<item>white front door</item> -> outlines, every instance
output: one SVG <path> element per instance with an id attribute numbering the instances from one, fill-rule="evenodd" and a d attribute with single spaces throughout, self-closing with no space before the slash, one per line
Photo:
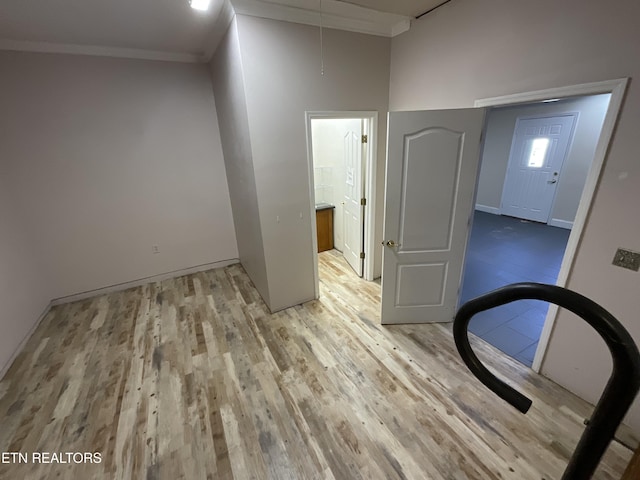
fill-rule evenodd
<path id="1" fill-rule="evenodd" d="M 563 163 L 568 151 L 576 119 L 575 113 L 560 116 L 523 119 L 517 121 L 504 185 L 501 206 L 501 213 L 507 215 L 539 222 L 548 223 L 558 184 Z"/>
<path id="2" fill-rule="evenodd" d="M 475 194 L 481 139 L 485 113 L 484 109 L 405 112 L 391 112 L 388 119 L 388 145 L 385 202 L 381 319 L 383 324 L 444 322 L 452 320 L 457 306 L 462 270 Z"/>
<path id="3" fill-rule="evenodd" d="M 344 227 L 343 231 L 344 239 L 343 257 L 360 277 L 363 272 L 363 260 L 360 254 L 364 251 L 363 222 L 363 207 L 361 203 L 363 187 L 362 162 L 362 129 L 362 128 L 348 130 L 344 136 L 344 186 L 343 213 Z"/>

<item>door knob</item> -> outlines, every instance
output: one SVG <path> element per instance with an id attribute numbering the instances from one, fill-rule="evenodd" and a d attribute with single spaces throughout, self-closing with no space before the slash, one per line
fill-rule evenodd
<path id="1" fill-rule="evenodd" d="M 554 179 L 552 180 L 547 181 L 548 184 L 553 184 L 557 183 L 557 180 Z"/>
<path id="2" fill-rule="evenodd" d="M 395 247 L 399 247 L 400 245 L 401 244 L 397 244 L 394 240 L 391 240 L 384 242 L 383 240 L 382 244 L 392 248 Z"/>

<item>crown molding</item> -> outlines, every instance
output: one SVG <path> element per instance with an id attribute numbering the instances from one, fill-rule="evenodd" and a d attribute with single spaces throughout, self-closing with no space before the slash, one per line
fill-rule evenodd
<path id="1" fill-rule="evenodd" d="M 356 32 L 387 37 L 393 37 L 410 29 L 411 17 L 381 12 L 336 0 L 322 0 L 322 14 L 319 9 L 320 5 L 320 0 L 268 0 L 264 1 L 252 0 L 231 0 L 235 13 L 245 15 L 310 25 Z"/>
<path id="2" fill-rule="evenodd" d="M 235 14 L 245 15 L 336 29 L 387 37 L 393 37 L 410 29 L 411 18 L 400 15 L 381 12 L 336 0 L 322 0 L 322 14 L 320 14 L 320 0 L 224 0 L 218 4 L 217 18 L 203 47 L 203 51 L 196 53 L 183 53 L 93 45 L 26 41 L 0 38 L 0 51 L 12 51 L 97 56 L 146 60 L 191 63 L 209 62 Z"/>
<path id="3" fill-rule="evenodd" d="M 206 60 L 204 54 L 197 54 L 166 52 L 140 49 L 134 49 L 91 45 L 65 44 L 42 42 L 21 41 L 6 39 L 0 39 L 0 50 L 11 51 L 65 54 L 110 57 L 134 59 L 177 62 L 186 63 L 200 63 Z"/>
<path id="4" fill-rule="evenodd" d="M 219 44 L 226 33 L 235 15 L 233 8 L 229 0 L 223 0 L 219 5 L 217 12 L 215 12 L 216 18 L 215 22 L 206 41 L 204 51 L 201 60 L 207 63 L 211 60 Z"/>

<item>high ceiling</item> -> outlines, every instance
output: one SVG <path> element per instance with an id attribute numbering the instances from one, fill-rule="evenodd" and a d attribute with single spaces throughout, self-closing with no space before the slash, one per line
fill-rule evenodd
<path id="1" fill-rule="evenodd" d="M 434 9 L 448 0 L 344 0 L 348 3 L 354 4 L 382 12 L 387 12 L 407 16 L 415 18 L 428 11 Z"/>
<path id="2" fill-rule="evenodd" d="M 186 61 L 197 61 L 208 58 L 227 26 L 233 12 L 228 0 L 213 0 L 210 8 L 206 13 L 192 10 L 186 0 L 1 0 L 0 27 L 0 49 L 78 53 Z M 328 0 L 231 0 L 234 9 L 240 13 L 314 24 L 313 18 L 321 8 L 325 17 L 325 25 L 331 27 L 331 19 L 341 19 L 334 23 L 344 29 L 344 18 L 358 19 L 359 31 L 391 36 L 407 29 L 409 20 L 442 3 L 445 0 L 350 0 L 346 1 Z M 371 25 L 363 30 L 362 24 Z M 404 21 L 404 27 L 396 26 Z"/>

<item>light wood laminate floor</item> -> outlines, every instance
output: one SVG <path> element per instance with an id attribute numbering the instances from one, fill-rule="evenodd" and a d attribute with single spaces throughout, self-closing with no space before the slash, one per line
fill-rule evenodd
<path id="1" fill-rule="evenodd" d="M 450 325 L 415 325 L 383 327 L 379 324 L 380 285 L 355 278 L 335 251 L 320 254 L 321 299 L 270 315 L 241 266 L 237 265 L 169 280 L 52 308 L 0 384 L 0 452 L 100 452 L 100 464 L 34 464 L 0 463 L 0 478 L 125 479 L 388 479 L 558 479 L 577 441 L 591 408 L 584 402 L 482 342 L 473 340 L 484 361 L 534 399 L 532 411 L 522 416 L 483 387 L 463 366 L 453 344 Z M 595 478 L 619 479 L 632 452 L 613 442 Z"/>

